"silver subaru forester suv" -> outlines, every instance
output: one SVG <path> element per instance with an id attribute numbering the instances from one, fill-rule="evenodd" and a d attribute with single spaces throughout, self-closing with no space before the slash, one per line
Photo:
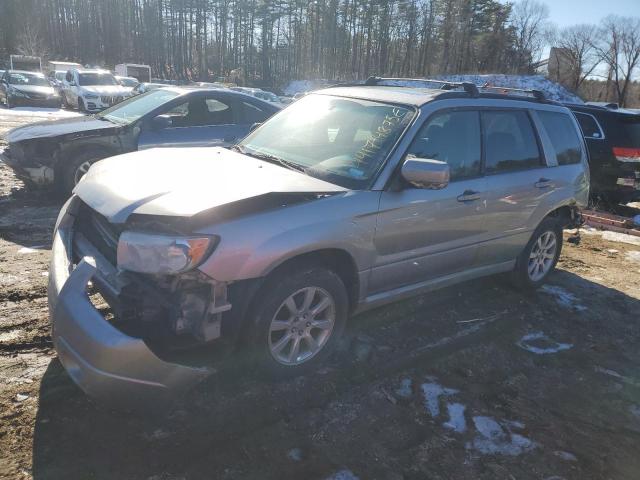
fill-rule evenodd
<path id="1" fill-rule="evenodd" d="M 578 209 L 587 202 L 589 181 L 586 152 L 578 125 L 568 109 L 544 99 L 538 92 L 479 89 L 471 84 L 444 84 L 438 89 L 388 85 L 388 81 L 372 78 L 363 85 L 327 88 L 300 99 L 256 129 L 233 148 L 154 149 L 117 156 L 94 164 L 63 208 L 55 229 L 49 288 L 49 305 L 55 345 L 61 362 L 75 382 L 90 395 L 111 403 L 128 405 L 165 399 L 190 387 L 211 373 L 210 368 L 185 364 L 178 353 L 196 348 L 212 352 L 249 352 L 261 366 L 276 374 L 297 374 L 317 365 L 333 348 L 351 314 L 410 296 L 487 275 L 510 271 L 519 286 L 535 288 L 546 280 L 560 256 L 563 227 L 578 224 Z M 104 300 L 110 308 L 108 319 L 95 305 Z"/>

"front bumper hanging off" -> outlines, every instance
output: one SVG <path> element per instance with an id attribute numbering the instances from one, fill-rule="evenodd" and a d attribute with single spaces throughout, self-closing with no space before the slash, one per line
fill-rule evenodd
<path id="1" fill-rule="evenodd" d="M 110 324 L 91 303 L 86 293 L 88 281 L 107 278 L 94 258 L 85 256 L 74 269 L 71 254 L 74 216 L 71 212 L 75 197 L 63 209 L 52 247 L 52 258 L 49 275 L 48 297 L 53 340 L 59 359 L 72 379 L 90 396 L 104 403 L 122 407 L 151 406 L 163 403 L 199 382 L 211 373 L 209 369 L 190 367 L 167 362 L 160 359 L 149 349 L 143 340 L 126 335 Z"/>

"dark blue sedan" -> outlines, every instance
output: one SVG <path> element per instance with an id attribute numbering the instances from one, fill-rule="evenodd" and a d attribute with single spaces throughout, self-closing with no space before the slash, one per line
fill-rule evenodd
<path id="1" fill-rule="evenodd" d="M 53 185 L 62 192 L 69 193 L 92 164 L 100 159 L 136 150 L 155 147 L 198 146 L 231 146 L 244 137 L 250 130 L 253 124 L 263 122 L 282 107 L 248 95 L 226 89 L 175 87 L 167 87 L 130 98 L 93 116 L 85 116 L 35 123 L 14 129 L 7 134 L 8 147 L 1 156 L 2 160 L 15 171 L 18 176 L 31 184 L 43 186 Z"/>

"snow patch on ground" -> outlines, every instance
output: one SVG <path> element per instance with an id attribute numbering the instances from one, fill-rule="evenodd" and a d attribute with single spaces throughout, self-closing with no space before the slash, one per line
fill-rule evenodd
<path id="1" fill-rule="evenodd" d="M 442 425 L 446 428 L 448 428 L 458 433 L 463 433 L 467 430 L 466 420 L 464 415 L 466 408 L 463 404 L 459 403 L 455 403 L 451 404 L 448 404 L 447 407 L 449 415 L 449 420 Z"/>
<path id="2" fill-rule="evenodd" d="M 583 311 L 588 308 L 580 303 L 578 298 L 574 294 L 559 286 L 555 285 L 543 285 L 540 291 L 553 297 L 559 305 L 563 306 L 563 307 L 577 311 Z"/>
<path id="3" fill-rule="evenodd" d="M 439 402 L 441 396 L 449 396 L 458 393 L 456 389 L 445 388 L 436 383 L 426 383 L 421 385 L 425 400 L 425 406 L 432 417 L 434 418 L 440 416 L 440 407 Z"/>
<path id="4" fill-rule="evenodd" d="M 640 251 L 638 251 L 632 250 L 634 251 L 627 251 L 625 255 L 630 261 L 640 263 Z"/>
<path id="5" fill-rule="evenodd" d="M 0 117 L 10 117 L 14 116 L 27 117 L 35 117 L 58 118 L 79 116 L 84 115 L 80 112 L 61 109 L 32 107 L 17 107 L 12 109 L 0 109 Z"/>
<path id="6" fill-rule="evenodd" d="M 347 469 L 343 469 L 326 478 L 325 480 L 359 480 L 359 476 L 358 478 L 354 473 Z"/>
<path id="7" fill-rule="evenodd" d="M 0 343 L 3 343 L 12 341 L 20 337 L 24 331 L 20 329 L 15 329 L 17 330 L 12 330 L 2 333 L 0 333 Z"/>
<path id="8" fill-rule="evenodd" d="M 519 347 L 532 353 L 540 355 L 552 354 L 572 348 L 573 344 L 555 342 L 547 337 L 543 332 L 533 332 L 535 333 L 528 334 L 522 337 L 517 343 Z M 537 341 L 537 345 L 533 343 Z M 540 345 L 546 345 L 544 346 L 538 346 Z"/>
<path id="9" fill-rule="evenodd" d="M 519 434 L 510 431 L 491 417 L 481 416 L 474 416 L 473 421 L 477 434 L 473 440 L 466 445 L 466 449 L 473 449 L 483 454 L 499 454 L 511 456 L 516 456 L 534 449 L 536 445 L 534 442 Z"/>
<path id="10" fill-rule="evenodd" d="M 610 231 L 603 231 L 601 235 L 603 239 L 615 242 L 619 242 L 631 244 L 640 246 L 640 237 L 623 233 L 616 232 Z"/>

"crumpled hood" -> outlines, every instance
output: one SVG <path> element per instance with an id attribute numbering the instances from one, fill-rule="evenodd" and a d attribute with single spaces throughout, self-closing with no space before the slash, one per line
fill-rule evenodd
<path id="1" fill-rule="evenodd" d="M 331 193 L 347 191 L 341 187 L 289 169 L 221 148 L 161 148 L 129 153 L 103 160 L 93 165 L 74 191 L 84 202 L 114 223 L 124 223 L 131 214 L 141 214 L 189 217 L 210 209 L 271 193 Z"/>
<path id="2" fill-rule="evenodd" d="M 82 134 L 87 134 L 91 131 L 103 130 L 108 129 L 121 128 L 113 123 L 105 120 L 99 120 L 90 116 L 80 116 L 50 121 L 45 121 L 37 122 L 15 128 L 6 134 L 6 139 L 8 143 L 18 142 L 24 140 L 40 138 L 54 137 L 73 133 Z"/>
<path id="3" fill-rule="evenodd" d="M 120 95 L 124 96 L 128 95 L 132 90 L 118 85 L 97 85 L 95 86 L 81 86 L 80 88 L 82 92 L 85 92 L 98 95 L 111 96 L 118 96 Z"/>

